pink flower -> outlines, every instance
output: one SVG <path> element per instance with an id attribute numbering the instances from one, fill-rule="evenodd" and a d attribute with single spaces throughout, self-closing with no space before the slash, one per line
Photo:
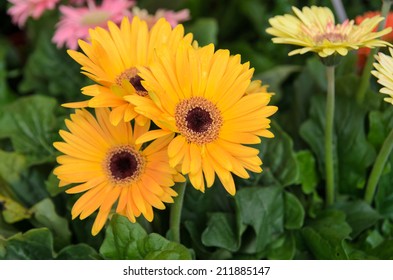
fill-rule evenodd
<path id="1" fill-rule="evenodd" d="M 133 6 L 134 1 L 130 0 L 103 0 L 101 5 L 97 6 L 93 0 L 87 0 L 88 7 L 80 7 L 60 6 L 59 10 L 62 14 L 61 18 L 56 26 L 56 30 L 52 40 L 56 44 L 58 48 L 65 46 L 74 50 L 78 48 L 78 39 L 86 39 L 89 35 L 89 29 L 99 26 L 106 28 L 108 19 L 117 24 L 119 24 L 124 16 L 131 17 L 131 14 L 129 8 Z"/>
<path id="2" fill-rule="evenodd" d="M 60 0 L 8 0 L 12 5 L 7 12 L 12 18 L 12 22 L 20 27 L 20 28 L 24 26 L 27 20 L 30 16 L 35 19 L 38 19 L 46 10 L 50 10 L 54 9 L 56 5 Z"/>
<path id="3" fill-rule="evenodd" d="M 132 12 L 133 16 L 137 16 L 141 19 L 146 21 L 149 27 L 152 27 L 158 20 L 159 19 L 163 17 L 164 18 L 169 22 L 172 27 L 174 27 L 179 23 L 183 22 L 190 19 L 190 14 L 188 9 L 183 9 L 177 12 L 171 10 L 159 9 L 158 9 L 154 15 L 150 14 L 149 14 L 147 10 L 138 8 L 139 7 L 133 7 Z"/>

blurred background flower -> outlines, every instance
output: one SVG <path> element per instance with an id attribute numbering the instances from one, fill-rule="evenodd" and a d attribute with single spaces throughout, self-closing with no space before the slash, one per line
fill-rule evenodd
<path id="1" fill-rule="evenodd" d="M 31 17 L 34 19 L 38 19 L 46 10 L 50 10 L 54 9 L 60 0 L 8 0 L 12 5 L 8 10 L 8 14 L 12 17 L 12 21 L 16 24 L 21 28 L 24 26 L 28 18 Z"/>
<path id="2" fill-rule="evenodd" d="M 71 49 L 78 49 L 78 39 L 86 39 L 89 35 L 89 29 L 96 27 L 106 27 L 109 20 L 113 21 L 114 23 L 119 24 L 124 16 L 130 17 L 131 13 L 129 9 L 134 5 L 134 1 L 128 0 L 103 0 L 101 4 L 97 5 L 93 0 L 86 0 L 87 4 L 87 7 L 74 7 L 61 5 L 59 8 L 61 15 L 60 20 L 56 26 L 56 30 L 52 40 L 59 48 L 65 46 Z"/>

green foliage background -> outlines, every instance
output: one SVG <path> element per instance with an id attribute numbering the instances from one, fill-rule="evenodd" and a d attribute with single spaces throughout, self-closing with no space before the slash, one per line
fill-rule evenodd
<path id="1" fill-rule="evenodd" d="M 70 210 L 77 197 L 65 194 L 52 174 L 57 154 L 52 145 L 70 112 L 59 105 L 64 102 L 81 100 L 80 88 L 90 82 L 80 74 L 79 66 L 66 54 L 65 49 L 58 49 L 50 42 L 58 15 L 56 11 L 47 12 L 39 21 L 29 20 L 25 31 L 12 25 L 6 13 L 7 1 L 0 1 L 0 259 L 393 259 L 393 155 L 389 159 L 378 186 L 378 190 L 371 206 L 363 201 L 364 187 L 377 154 L 386 136 L 393 127 L 393 110 L 378 93 L 379 87 L 373 78 L 364 106 L 354 102 L 354 95 L 360 79 L 356 70 L 356 53 L 352 53 L 343 59 L 336 72 L 336 110 L 334 130 L 334 155 L 337 178 L 336 187 L 340 194 L 335 204 L 327 209 L 324 205 L 324 156 L 323 139 L 325 116 L 325 97 L 326 87 L 324 67 L 312 54 L 288 57 L 291 46 L 272 44 L 270 36 L 265 33 L 270 17 L 291 12 L 291 6 L 317 5 L 331 7 L 330 1 L 260 0 L 182 0 L 170 1 L 140 0 L 137 4 L 152 11 L 158 8 L 190 8 L 192 20 L 185 23 L 186 31 L 192 32 L 201 45 L 215 43 L 218 48 L 228 48 L 233 53 L 241 53 L 243 62 L 250 61 L 255 70 L 255 79 L 261 79 L 275 95 L 272 101 L 280 110 L 273 118 L 274 139 L 264 139 L 259 146 L 264 170 L 261 174 L 251 174 L 251 180 L 236 179 L 238 192 L 234 198 L 228 195 L 217 179 L 214 186 L 203 194 L 188 186 L 186 191 L 181 226 L 182 245 L 166 239 L 168 228 L 168 210 L 156 212 L 154 221 L 150 224 L 141 218 L 135 225 L 122 216 L 114 215 L 105 229 L 96 237 L 91 237 L 90 230 L 95 216 L 82 220 L 71 220 Z M 350 19 L 369 10 L 379 10 L 381 1 L 353 1 L 344 2 Z"/>

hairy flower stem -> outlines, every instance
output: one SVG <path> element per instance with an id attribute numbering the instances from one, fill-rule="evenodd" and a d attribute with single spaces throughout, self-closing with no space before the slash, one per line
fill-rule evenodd
<path id="1" fill-rule="evenodd" d="M 367 89 L 369 88 L 370 82 L 371 71 L 373 66 L 374 58 L 375 54 L 378 52 L 378 48 L 374 48 L 370 50 L 370 53 L 367 58 L 362 74 L 361 79 L 356 95 L 357 102 L 361 105 L 364 101 Z M 393 1 L 391 0 L 384 0 L 382 6 L 381 11 L 381 15 L 385 19 L 380 23 L 378 27 L 378 31 L 380 31 L 384 28 L 386 23 L 386 19 L 391 7 Z"/>
<path id="2" fill-rule="evenodd" d="M 335 66 L 326 66 L 327 82 L 327 95 L 326 112 L 325 135 L 325 161 L 326 183 L 326 205 L 328 206 L 333 204 L 335 199 L 334 174 L 333 149 L 333 134 L 334 120 L 335 86 Z"/>
<path id="3" fill-rule="evenodd" d="M 178 195 L 174 200 L 174 204 L 171 205 L 170 214 L 170 219 L 169 223 L 170 231 L 170 239 L 173 241 L 180 243 L 180 226 L 182 209 L 184 197 L 184 195 L 187 183 L 187 179 L 184 183 L 178 183 L 174 186 L 174 190 L 178 193 Z"/>
<path id="4" fill-rule="evenodd" d="M 375 162 L 373 167 L 367 184 L 366 189 L 364 200 L 369 204 L 371 205 L 377 186 L 379 180 L 383 170 L 386 162 L 390 154 L 393 147 L 393 129 L 392 129 L 389 134 L 387 138 L 386 138 L 378 155 Z"/>

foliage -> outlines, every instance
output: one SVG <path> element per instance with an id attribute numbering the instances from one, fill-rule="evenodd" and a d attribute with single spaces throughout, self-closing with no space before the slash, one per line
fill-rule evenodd
<path id="1" fill-rule="evenodd" d="M 325 208 L 324 135 L 326 85 L 324 68 L 318 59 L 310 55 L 287 57 L 290 46 L 274 45 L 264 30 L 271 16 L 290 12 L 290 5 L 301 6 L 313 3 L 330 6 L 330 1 L 314 1 L 204 0 L 152 1 L 144 0 L 139 5 L 152 11 L 161 7 L 176 9 L 189 8 L 193 19 L 185 24 L 186 31 L 193 32 L 200 45 L 214 43 L 217 48 L 229 48 L 233 54 L 238 53 L 255 68 L 255 77 L 270 85 L 269 91 L 274 92 L 273 101 L 280 111 L 273 117 L 272 128 L 275 138 L 264 140 L 257 145 L 263 162 L 261 174 L 250 174 L 250 179 L 235 178 L 238 193 L 233 197 L 226 193 L 218 180 L 204 194 L 192 188 L 186 188 L 181 224 L 181 245 L 167 239 L 169 209 L 156 212 L 154 221 L 150 224 L 140 218 L 135 225 L 122 216 L 113 215 L 105 231 L 94 237 L 89 233 L 94 216 L 81 221 L 71 219 L 70 209 L 77 197 L 64 194 L 52 172 L 56 164 L 57 153 L 51 144 L 58 139 L 58 130 L 64 127 L 64 117 L 71 112 L 61 107 L 61 103 L 82 99 L 79 89 L 89 83 L 79 72 L 79 66 L 67 56 L 65 49 L 58 49 L 51 42 L 55 13 L 51 13 L 36 21 L 30 21 L 25 31 L 11 25 L 4 2 L 0 4 L 1 24 L 5 31 L 0 34 L 0 259 L 267 259 L 393 259 L 393 154 L 389 158 L 379 184 L 375 198 L 371 206 L 363 201 L 364 188 L 377 154 L 393 125 L 393 109 L 383 102 L 374 78 L 367 94 L 367 105 L 355 103 L 355 94 L 360 78 L 356 70 L 356 52 L 346 56 L 337 68 L 336 99 L 336 111 L 334 127 L 334 158 L 336 174 L 337 202 L 329 208 Z M 344 1 L 351 18 L 368 10 L 380 9 L 378 1 Z"/>

